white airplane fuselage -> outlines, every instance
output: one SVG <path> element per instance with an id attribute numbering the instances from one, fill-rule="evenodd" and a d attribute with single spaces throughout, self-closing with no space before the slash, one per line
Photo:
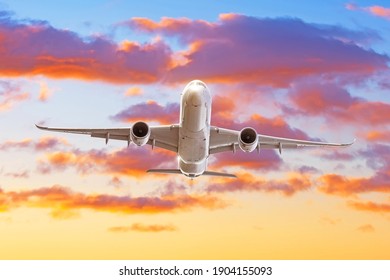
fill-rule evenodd
<path id="1" fill-rule="evenodd" d="M 210 125 L 211 111 L 211 98 L 209 90 L 205 84 L 198 80 L 194 80 L 186 86 L 181 95 L 180 117 L 179 134 L 178 154 L 179 162 L 179 167 L 182 173 L 190 177 L 196 177 L 202 174 L 207 168 L 207 162 L 209 154 Z"/>

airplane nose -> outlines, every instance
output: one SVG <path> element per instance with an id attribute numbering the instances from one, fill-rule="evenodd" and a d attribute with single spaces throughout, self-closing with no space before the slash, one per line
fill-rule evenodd
<path id="1" fill-rule="evenodd" d="M 191 105 L 195 106 L 199 106 L 202 105 L 202 93 L 197 91 L 192 91 L 190 95 L 190 96 L 189 100 Z"/>

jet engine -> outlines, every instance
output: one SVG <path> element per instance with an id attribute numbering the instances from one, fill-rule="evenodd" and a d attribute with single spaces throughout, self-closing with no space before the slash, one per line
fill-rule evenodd
<path id="1" fill-rule="evenodd" d="M 148 141 L 150 136 L 150 129 L 148 125 L 144 122 L 137 122 L 132 126 L 131 133 L 131 139 L 137 146 L 141 146 L 145 145 Z"/>
<path id="2" fill-rule="evenodd" d="M 243 152 L 251 152 L 257 147 L 258 143 L 258 138 L 257 133 L 254 129 L 250 127 L 245 127 L 247 128 L 242 129 L 239 134 L 239 146 Z"/>

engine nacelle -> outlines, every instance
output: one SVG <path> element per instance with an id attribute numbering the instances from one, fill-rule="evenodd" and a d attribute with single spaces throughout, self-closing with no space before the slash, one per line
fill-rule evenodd
<path id="1" fill-rule="evenodd" d="M 145 145 L 148 141 L 150 136 L 150 129 L 148 125 L 144 122 L 137 122 L 132 126 L 131 133 L 131 139 L 137 146 L 141 146 Z"/>
<path id="2" fill-rule="evenodd" d="M 258 138 L 257 133 L 254 129 L 250 127 L 246 127 L 240 131 L 239 136 L 238 143 L 239 141 L 239 146 L 243 152 L 252 152 L 258 145 Z"/>

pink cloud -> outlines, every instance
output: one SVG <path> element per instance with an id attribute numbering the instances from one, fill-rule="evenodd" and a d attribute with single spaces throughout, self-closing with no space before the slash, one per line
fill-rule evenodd
<path id="1" fill-rule="evenodd" d="M 27 100 L 30 98 L 30 94 L 26 92 L 22 92 L 21 88 L 17 85 L 13 83 L 11 83 L 7 81 L 0 81 L 0 112 L 3 111 L 7 111 L 9 110 L 17 104 Z"/>
<path id="2" fill-rule="evenodd" d="M 169 66 L 171 52 L 170 48 L 161 41 L 144 44 L 126 41 L 118 44 L 105 37 L 96 37 L 84 38 L 73 32 L 52 27 L 47 22 L 37 21 L 17 21 L 8 16 L 1 19 L 0 26 L 0 43 L 3 47 L 0 56 L 0 74 L 4 76 L 23 76 L 44 75 L 51 78 L 73 78 L 87 80 L 100 80 L 113 83 L 151 83 L 159 79 Z M 47 98 L 47 94 L 41 92 L 41 99 Z"/>
<path id="3" fill-rule="evenodd" d="M 181 63 L 171 69 L 168 77 L 171 81 L 180 82 L 186 81 L 195 76 L 210 82 L 234 83 L 238 81 L 249 82 L 277 87 L 287 87 L 292 81 L 305 77 L 320 76 L 326 73 L 327 77 L 354 76 L 358 77 L 371 75 L 375 72 L 387 68 L 388 57 L 360 47 L 360 43 L 379 38 L 376 34 L 352 31 L 341 27 L 321 25 L 312 25 L 296 19 L 285 18 L 273 19 L 264 19 L 240 15 L 231 14 L 221 16 L 218 22 L 209 22 L 199 20 L 164 18 L 158 23 L 146 18 L 135 18 L 126 23 L 130 27 L 141 31 L 160 34 L 170 37 L 177 36 L 182 43 L 187 45 L 188 49 L 182 52 Z M 211 64 L 209 57 L 213 58 Z"/>
<path id="4" fill-rule="evenodd" d="M 385 125 L 390 123 L 390 104 L 385 102 L 375 101 L 369 101 L 362 98 L 353 97 L 348 91 L 334 84 L 313 84 L 303 83 L 295 86 L 290 93 L 290 99 L 296 107 L 291 109 L 283 107 L 284 112 L 289 115 L 300 114 L 304 115 L 321 116 L 338 121 L 361 124 L 376 125 Z"/>
<path id="5" fill-rule="evenodd" d="M 54 149 L 60 146 L 69 145 L 67 141 L 63 138 L 61 138 L 50 136 L 44 136 L 34 143 L 34 146 L 35 150 L 40 151 Z"/>
<path id="6" fill-rule="evenodd" d="M 179 113 L 180 111 L 178 103 L 170 103 L 164 106 L 159 104 L 154 101 L 149 101 L 133 105 L 123 110 L 110 118 L 124 122 L 133 123 L 140 120 L 149 122 L 152 121 L 156 121 L 163 124 L 170 124 L 179 123 Z"/>
<path id="7" fill-rule="evenodd" d="M 18 140 L 9 140 L 2 143 L 0 143 L 0 150 L 7 151 L 10 149 L 33 149 L 36 151 L 40 151 L 56 149 L 59 146 L 68 145 L 68 143 L 65 139 L 56 137 L 48 136 L 44 136 L 37 140 L 28 139 Z"/>
<path id="8" fill-rule="evenodd" d="M 0 29 L 0 43 L 4 48 L 0 55 L 0 75 L 12 77 L 42 75 L 52 78 L 70 78 L 128 84 L 132 83 L 173 82 L 187 82 L 195 77 L 211 82 L 221 82 L 225 83 L 248 82 L 276 87 L 288 87 L 292 82 L 303 78 L 317 76 L 337 77 L 346 76 L 358 80 L 388 68 L 388 57 L 361 46 L 380 37 L 375 33 L 366 31 L 354 31 L 337 26 L 308 24 L 297 19 L 283 18 L 274 19 L 249 17 L 244 15 L 230 14 L 221 15 L 218 21 L 212 22 L 199 20 L 164 18 L 158 23 L 146 18 L 136 18 L 121 24 L 137 30 L 157 34 L 162 34 L 162 38 L 176 36 L 186 49 L 175 52 L 163 39 L 143 44 L 128 40 L 118 43 L 104 36 L 83 37 L 74 32 L 55 28 L 46 22 L 25 20 L 21 21 L 14 20 L 10 15 L 3 13 Z M 43 100 L 47 98 L 47 92 L 43 88 L 39 97 Z"/>
<path id="9" fill-rule="evenodd" d="M 26 139 L 18 141 L 9 140 L 4 142 L 0 144 L 0 150 L 6 150 L 14 148 L 20 149 L 18 148 L 25 148 L 30 147 L 30 146 L 32 143 L 32 139 Z"/>

